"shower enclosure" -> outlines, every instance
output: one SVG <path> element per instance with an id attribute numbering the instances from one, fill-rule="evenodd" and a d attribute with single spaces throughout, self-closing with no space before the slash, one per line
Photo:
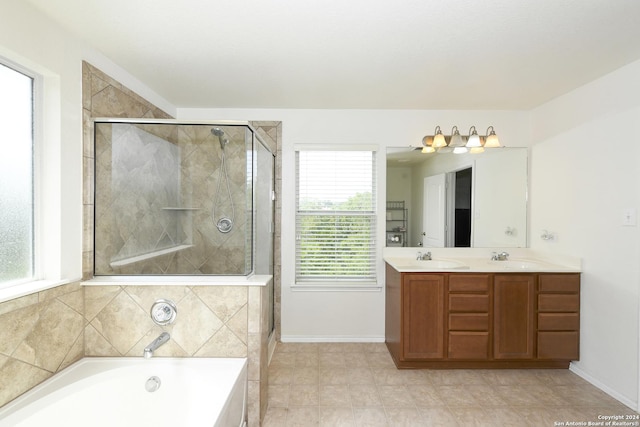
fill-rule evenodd
<path id="1" fill-rule="evenodd" d="M 230 275 L 273 274 L 274 155 L 247 122 L 185 123 L 169 120 L 153 120 L 95 119 L 94 124 L 95 160 L 94 276 L 175 275 Z"/>

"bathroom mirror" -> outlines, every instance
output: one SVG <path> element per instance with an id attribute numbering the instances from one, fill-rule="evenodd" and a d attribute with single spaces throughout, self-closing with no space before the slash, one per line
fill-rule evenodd
<path id="1" fill-rule="evenodd" d="M 528 171 L 527 148 L 504 148 L 488 149 L 478 154 L 431 153 L 426 155 L 417 147 L 389 148 L 387 149 L 386 226 L 386 246 L 435 247 L 481 247 L 491 248 L 526 247 Z"/>

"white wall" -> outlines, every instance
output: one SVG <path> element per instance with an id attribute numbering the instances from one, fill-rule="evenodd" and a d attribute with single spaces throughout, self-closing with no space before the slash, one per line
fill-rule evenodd
<path id="1" fill-rule="evenodd" d="M 295 291 L 291 289 L 294 279 L 294 209 L 295 205 L 294 144 L 372 144 L 378 146 L 383 156 L 387 147 L 419 146 L 424 135 L 431 134 L 437 124 L 446 130 L 457 124 L 463 130 L 475 125 L 483 132 L 489 125 L 493 125 L 504 144 L 512 146 L 527 146 L 529 142 L 529 115 L 525 112 L 489 111 L 427 111 L 385 110 L 292 110 L 270 109 L 198 109 L 178 108 L 178 119 L 193 120 L 216 119 L 239 120 L 279 120 L 283 122 L 282 180 L 283 184 L 282 205 L 282 340 L 312 341 L 317 340 L 384 340 L 384 291 L 321 292 Z M 384 245 L 385 182 L 386 178 L 385 161 L 381 158 L 378 164 L 378 210 L 381 214 L 378 230 L 379 236 L 378 243 L 380 251 Z M 380 252 L 379 275 L 380 281 L 384 283 L 383 265 Z"/>
<path id="2" fill-rule="evenodd" d="M 637 226 L 623 226 L 623 211 L 628 208 L 638 209 L 640 200 L 640 140 L 636 130 L 640 115 L 640 60 L 532 111 L 532 120 L 535 138 L 532 150 L 531 219 L 531 248 L 573 255 L 583 258 L 581 306 L 581 360 L 573 365 L 576 371 L 629 405 L 638 407 L 638 300 L 640 240 Z M 557 235 L 555 241 L 544 241 L 539 237 L 543 228 Z"/>
<path id="3" fill-rule="evenodd" d="M 24 1 L 2 1 L 0 19 L 0 55 L 43 76 L 45 93 L 41 93 L 44 108 L 43 125 L 35 134 L 40 140 L 44 160 L 40 165 L 45 174 L 36 185 L 40 184 L 41 203 L 45 210 L 45 231 L 43 252 L 47 279 L 54 280 L 60 279 L 73 280 L 82 276 L 82 119 L 80 43 L 69 36 Z"/>

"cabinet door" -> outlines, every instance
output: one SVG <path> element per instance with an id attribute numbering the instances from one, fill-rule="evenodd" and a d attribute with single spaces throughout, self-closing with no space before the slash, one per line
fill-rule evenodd
<path id="1" fill-rule="evenodd" d="M 444 337 L 445 333 L 444 326 L 444 275 L 434 274 L 404 274 L 403 279 L 403 291 L 402 295 L 403 301 L 403 360 L 440 359 L 444 357 Z"/>
<path id="2" fill-rule="evenodd" d="M 534 357 L 534 314 L 535 275 L 501 274 L 496 274 L 494 280 L 494 359 L 529 359 Z"/>

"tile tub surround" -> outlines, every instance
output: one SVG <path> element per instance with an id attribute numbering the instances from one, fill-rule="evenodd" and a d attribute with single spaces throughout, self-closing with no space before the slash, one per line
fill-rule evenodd
<path id="1" fill-rule="evenodd" d="M 597 422 L 599 415 L 637 415 L 633 411 L 568 370 L 400 370 L 396 369 L 384 343 L 278 343 L 269 368 L 269 406 L 262 427 L 345 425 L 350 426 L 504 426 L 510 425 L 529 426 L 553 426 L 555 422 Z"/>
<path id="2" fill-rule="evenodd" d="M 251 425 L 257 425 L 266 412 L 267 402 L 267 388 L 268 290 L 268 286 L 153 286 L 143 285 L 81 286 L 78 282 L 8 301 L 0 304 L 0 407 L 84 356 L 141 356 L 145 346 L 165 330 L 171 333 L 171 340 L 155 352 L 156 357 L 247 357 L 249 386 L 248 416 Z M 157 298 L 168 298 L 177 303 L 178 317 L 173 325 L 159 327 L 152 322 L 149 315 L 150 306 Z"/>
<path id="3" fill-rule="evenodd" d="M 266 412 L 267 400 L 267 380 L 268 300 L 268 286 L 188 286 L 168 285 L 162 286 L 129 284 L 131 285 L 89 285 L 84 287 L 87 324 L 85 330 L 85 356 L 142 356 L 144 347 L 164 331 L 170 332 L 170 341 L 154 352 L 155 357 L 247 357 L 249 386 L 248 407 L 249 425 L 257 425 Z M 154 324 L 150 318 L 149 311 L 153 302 L 159 298 L 172 299 L 177 305 L 177 317 L 174 324 L 161 327 Z"/>
<path id="4" fill-rule="evenodd" d="M 84 292 L 79 283 L 72 283 L 0 303 L 0 407 L 84 356 L 84 330 L 86 323 L 84 316 Z"/>

